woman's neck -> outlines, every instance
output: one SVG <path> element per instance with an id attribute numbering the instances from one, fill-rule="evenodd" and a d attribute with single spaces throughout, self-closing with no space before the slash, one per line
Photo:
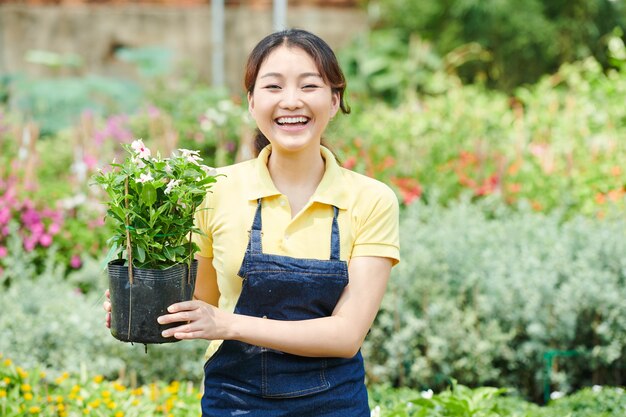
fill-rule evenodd
<path id="1" fill-rule="evenodd" d="M 292 211 L 292 217 L 296 215 L 306 204 L 315 191 L 322 179 L 325 171 L 325 162 L 321 155 L 319 147 L 314 147 L 305 152 L 287 153 L 281 152 L 273 149 L 268 161 L 268 169 L 273 182 L 277 189 L 288 198 Z"/>

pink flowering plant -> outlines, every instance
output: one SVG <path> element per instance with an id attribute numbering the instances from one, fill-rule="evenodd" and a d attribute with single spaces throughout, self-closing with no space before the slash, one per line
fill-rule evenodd
<path id="1" fill-rule="evenodd" d="M 113 235 L 109 240 L 110 249 L 108 260 L 120 255 L 128 261 L 128 248 L 131 248 L 132 262 L 135 267 L 149 269 L 165 269 L 175 264 L 188 262 L 199 247 L 189 239 L 192 232 L 201 233 L 194 225 L 194 215 L 211 186 L 216 180 L 216 173 L 214 169 L 202 164 L 198 151 L 180 149 L 169 158 L 162 158 L 158 153 L 155 157 L 141 140 L 136 140 L 130 145 L 122 145 L 128 154 L 123 163 L 111 163 L 112 170 L 107 172 L 100 170 L 94 177 L 95 181 L 105 190 L 108 196 L 106 218 L 111 221 L 114 231 Z"/>

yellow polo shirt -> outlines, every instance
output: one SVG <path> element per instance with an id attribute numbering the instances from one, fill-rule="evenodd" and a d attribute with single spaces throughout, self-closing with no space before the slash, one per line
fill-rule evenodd
<path id="1" fill-rule="evenodd" d="M 273 184 L 267 165 L 272 146 L 268 146 L 254 159 L 218 169 L 218 174 L 223 174 L 213 186 L 196 214 L 196 225 L 207 235 L 194 234 L 194 240 L 200 246 L 200 256 L 212 258 L 217 275 L 217 281 L 220 292 L 219 307 L 232 313 L 241 291 L 242 281 L 238 274 L 246 249 L 258 199 L 262 197 L 262 252 L 298 258 L 330 259 L 330 248 L 333 206 L 339 208 L 338 221 L 340 236 L 340 259 L 348 261 L 353 257 L 362 256 L 386 257 L 392 259 L 394 266 L 399 260 L 399 210 L 397 196 L 388 186 L 376 180 L 341 167 L 327 148 L 321 146 L 321 154 L 325 161 L 325 173 L 315 192 L 302 210 L 293 219 L 287 197 L 281 194 Z M 212 342 L 207 352 L 208 357 L 217 349 L 219 343 Z"/>

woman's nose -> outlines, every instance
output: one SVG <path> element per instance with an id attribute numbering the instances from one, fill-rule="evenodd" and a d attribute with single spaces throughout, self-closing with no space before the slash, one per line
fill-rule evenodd
<path id="1" fill-rule="evenodd" d="M 284 89 L 280 104 L 284 108 L 289 109 L 298 108 L 302 106 L 302 102 L 299 89 L 291 88 L 289 89 Z"/>

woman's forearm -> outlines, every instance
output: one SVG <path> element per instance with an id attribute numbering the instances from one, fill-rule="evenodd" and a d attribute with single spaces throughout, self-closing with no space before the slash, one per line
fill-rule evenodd
<path id="1" fill-rule="evenodd" d="M 358 352 L 364 337 L 356 326 L 350 325 L 350 321 L 340 316 L 333 316 L 315 319 L 296 321 L 289 321 L 275 320 L 232 314 L 229 329 L 226 338 L 302 356 L 319 357 L 352 357 Z"/>

